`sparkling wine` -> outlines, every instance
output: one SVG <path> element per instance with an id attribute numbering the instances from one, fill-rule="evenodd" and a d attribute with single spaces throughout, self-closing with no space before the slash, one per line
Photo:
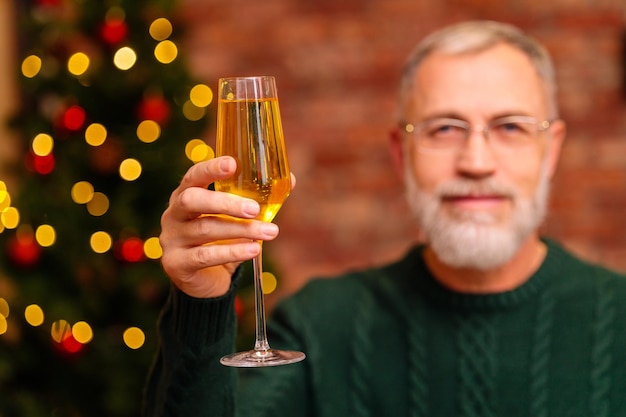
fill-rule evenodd
<path id="1" fill-rule="evenodd" d="M 237 160 L 237 173 L 230 178 L 215 182 L 216 190 L 235 194 L 253 199 L 259 203 L 261 210 L 258 219 L 265 221 L 271 221 L 277 213 L 291 190 L 290 173 L 284 145 L 282 128 L 277 98 L 249 100 L 231 100 L 221 98 L 218 107 L 217 140 L 217 155 L 230 155 Z"/>

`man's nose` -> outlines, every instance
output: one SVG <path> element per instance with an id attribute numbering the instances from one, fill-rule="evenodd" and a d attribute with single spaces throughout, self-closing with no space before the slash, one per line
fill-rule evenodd
<path id="1" fill-rule="evenodd" d="M 483 126 L 475 126 L 468 132 L 468 136 L 463 147 L 460 150 L 456 162 L 456 167 L 460 175 L 475 178 L 481 178 L 489 176 L 495 172 L 497 166 L 497 162 L 492 148 L 489 143 L 487 129 Z"/>

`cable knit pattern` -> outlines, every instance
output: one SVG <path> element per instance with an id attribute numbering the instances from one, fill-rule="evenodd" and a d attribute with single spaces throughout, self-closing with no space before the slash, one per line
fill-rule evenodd
<path id="1" fill-rule="evenodd" d="M 542 293 L 536 314 L 531 355 L 530 374 L 530 404 L 529 415 L 535 417 L 548 417 L 547 405 L 548 399 L 548 367 L 550 360 L 550 348 L 552 339 L 554 298 L 549 288 Z"/>
<path id="2" fill-rule="evenodd" d="M 458 361 L 458 369 L 460 381 L 459 388 L 459 417 L 488 417 L 495 416 L 493 408 L 494 373 L 496 353 L 492 322 L 491 318 L 483 315 L 472 315 L 468 316 L 458 315 L 457 320 L 459 328 L 457 341 L 459 354 Z"/>
<path id="3" fill-rule="evenodd" d="M 608 396 L 611 384 L 610 370 L 613 364 L 611 352 L 612 343 L 614 338 L 614 321 L 615 317 L 614 300 L 614 294 L 609 281 L 598 279 L 596 286 L 596 301 L 594 313 L 593 342 L 591 357 L 592 368 L 591 375 L 591 415 L 595 417 L 610 417 L 611 415 L 609 407 Z"/>
<path id="4" fill-rule="evenodd" d="M 410 318 L 408 326 L 409 366 L 409 395 L 410 417 L 426 417 L 427 413 L 426 408 L 428 392 L 428 387 L 426 381 L 426 369 L 427 363 L 424 332 L 421 313 L 408 316 Z"/>
<path id="5" fill-rule="evenodd" d="M 361 291 L 358 296 L 358 307 L 354 322 L 354 331 L 352 347 L 352 357 L 354 361 L 350 368 L 350 377 L 352 390 L 351 394 L 353 409 L 352 417 L 366 417 L 371 415 L 371 405 L 370 407 L 371 396 L 369 382 L 372 376 L 370 372 L 371 367 L 369 361 L 372 353 L 371 349 L 372 345 L 370 338 L 377 336 L 370 331 L 368 323 L 371 323 L 371 314 L 375 311 L 373 298 L 369 292 Z"/>

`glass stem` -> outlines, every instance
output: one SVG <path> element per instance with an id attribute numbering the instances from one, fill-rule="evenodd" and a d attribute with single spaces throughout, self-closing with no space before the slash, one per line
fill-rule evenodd
<path id="1" fill-rule="evenodd" d="M 254 289 L 255 297 L 256 326 L 255 335 L 256 338 L 254 350 L 258 352 L 267 352 L 270 348 L 267 338 L 266 329 L 266 321 L 265 314 L 264 297 L 262 285 L 262 241 L 261 244 L 261 251 L 253 260 Z"/>

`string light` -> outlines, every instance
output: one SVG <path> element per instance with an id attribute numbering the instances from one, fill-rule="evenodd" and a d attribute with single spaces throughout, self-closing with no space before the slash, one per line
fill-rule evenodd
<path id="1" fill-rule="evenodd" d="M 56 239 L 56 231 L 52 226 L 43 224 L 39 226 L 36 230 L 35 234 L 35 238 L 38 244 L 43 247 L 50 247 L 55 243 Z"/>
<path id="2" fill-rule="evenodd" d="M 27 306 L 24 313 L 24 316 L 27 323 L 34 327 L 37 327 L 43 324 L 45 316 L 43 311 L 40 306 L 35 304 L 30 304 L 32 305 Z"/>
<path id="3" fill-rule="evenodd" d="M 77 52 L 71 56 L 68 60 L 67 66 L 68 70 L 72 75 L 76 76 L 80 76 L 84 74 L 88 69 L 90 65 L 90 59 L 85 53 L 81 52 Z"/>
<path id="4" fill-rule="evenodd" d="M 45 156 L 49 155 L 52 151 L 54 146 L 54 142 L 53 138 L 49 135 L 44 133 L 40 133 L 35 136 L 32 142 L 32 149 L 34 154 L 38 156 Z"/>
<path id="5" fill-rule="evenodd" d="M 42 67 L 42 60 L 36 55 L 31 55 L 27 57 L 22 61 L 21 70 L 23 75 L 27 78 L 33 78 L 38 75 Z"/>
<path id="6" fill-rule="evenodd" d="M 159 124 L 152 120 L 143 120 L 138 126 L 136 132 L 137 136 L 142 142 L 147 143 L 151 143 L 155 141 L 160 137 L 161 131 Z"/>
<path id="7" fill-rule="evenodd" d="M 94 188 L 92 184 L 87 181 L 79 181 L 72 186 L 71 193 L 72 200 L 77 204 L 86 204 L 91 201 L 94 195 Z"/>
<path id="8" fill-rule="evenodd" d="M 108 197 L 104 194 L 100 192 L 95 192 L 91 200 L 87 204 L 87 209 L 89 213 L 93 216 L 98 217 L 104 215 L 108 211 L 110 203 Z"/>
<path id="9" fill-rule="evenodd" d="M 132 48 L 128 47 L 122 47 L 115 52 L 113 62 L 116 67 L 121 70 L 128 70 L 133 67 L 137 60 L 137 56 L 135 52 Z"/>
<path id="10" fill-rule="evenodd" d="M 210 87 L 204 84 L 197 84 L 191 89 L 190 94 L 190 101 L 196 106 L 202 108 L 209 106 L 213 99 L 213 92 Z"/>
<path id="11" fill-rule="evenodd" d="M 66 320 L 61 319 L 53 322 L 51 326 L 51 337 L 55 342 L 60 343 L 71 334 L 71 328 L 69 324 Z"/>
<path id="12" fill-rule="evenodd" d="M 112 240 L 111 236 L 107 233 L 103 231 L 97 231 L 91 235 L 90 240 L 90 245 L 93 251 L 100 254 L 108 252 L 112 246 Z"/>
<path id="13" fill-rule="evenodd" d="M 76 341 L 84 345 L 90 342 L 93 338 L 93 331 L 91 327 L 88 323 L 84 321 L 76 322 L 72 327 L 71 331 L 73 336 Z"/>
<path id="14" fill-rule="evenodd" d="M 0 187 L 0 211 L 1 211 L 7 208 L 11 205 L 11 197 L 9 193 L 6 189 L 1 189 Z"/>
<path id="15" fill-rule="evenodd" d="M 92 123 L 86 128 L 85 133 L 85 141 L 90 145 L 96 147 L 102 145 L 105 141 L 107 137 L 107 130 L 102 124 L 96 123 Z"/>
<path id="16" fill-rule="evenodd" d="M 185 154 L 190 161 L 196 163 L 213 158 L 215 154 L 213 149 L 203 141 L 199 139 L 192 139 L 186 144 L 185 149 Z"/>
<path id="17" fill-rule="evenodd" d="M 130 327 L 124 331 L 123 336 L 123 340 L 126 345 L 130 348 L 136 350 L 143 346 L 145 342 L 145 336 L 144 332 L 140 329 L 136 327 Z"/>
<path id="18" fill-rule="evenodd" d="M 149 28 L 149 33 L 153 39 L 158 41 L 162 41 L 168 38 L 172 33 L 173 29 L 172 25 L 168 19 L 164 18 L 158 18 L 152 22 Z"/>
<path id="19" fill-rule="evenodd" d="M 202 119 L 206 113 L 204 108 L 194 105 L 192 101 L 189 100 L 184 103 L 182 108 L 183 114 L 188 120 L 193 121 L 197 121 Z"/>
<path id="20" fill-rule="evenodd" d="M 163 251 L 159 241 L 159 237 L 152 237 L 147 239 L 144 243 L 143 248 L 145 254 L 147 258 L 155 260 L 161 258 Z"/>
<path id="21" fill-rule="evenodd" d="M 119 169 L 119 173 L 122 179 L 130 182 L 135 180 L 139 178 L 142 172 L 142 168 L 140 162 L 132 158 L 128 158 L 121 162 Z"/>
<path id="22" fill-rule="evenodd" d="M 154 50 L 154 55 L 158 61 L 164 64 L 168 64 L 174 61 L 178 54 L 178 49 L 176 45 L 172 41 L 168 40 L 164 40 L 157 44 Z"/>
<path id="23" fill-rule="evenodd" d="M 13 207 L 8 207 L 1 211 L 0 217 L 0 221 L 6 229 L 15 229 L 19 224 L 20 218 L 20 214 L 17 208 Z"/>
<path id="24" fill-rule="evenodd" d="M 10 314 L 10 308 L 8 303 L 5 298 L 0 297 L 0 315 L 5 316 L 3 317 L 8 318 Z"/>
<path id="25" fill-rule="evenodd" d="M 277 279 L 271 272 L 265 271 L 262 274 L 262 289 L 264 294 L 270 294 L 276 290 L 277 286 Z"/>

